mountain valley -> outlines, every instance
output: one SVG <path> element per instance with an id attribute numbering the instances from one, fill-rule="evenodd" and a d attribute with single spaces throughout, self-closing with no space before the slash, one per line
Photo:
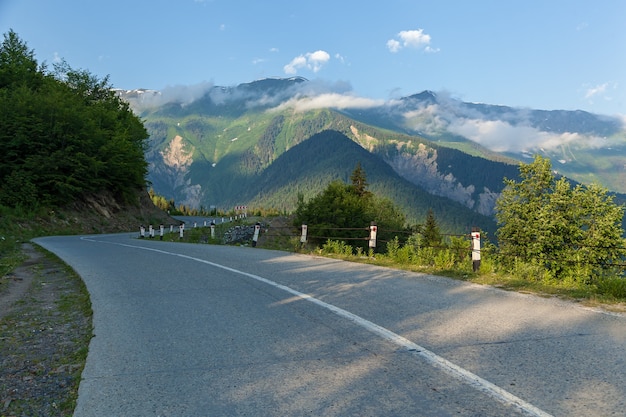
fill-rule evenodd
<path id="1" fill-rule="evenodd" d="M 284 211 L 294 210 L 299 193 L 307 199 L 320 192 L 332 179 L 347 180 L 358 161 L 364 168 L 372 191 L 392 200 L 402 208 L 412 223 L 423 222 L 428 209 L 432 207 L 445 230 L 461 230 L 478 224 L 485 230 L 494 230 L 494 204 L 503 186 L 503 179 L 517 177 L 519 161 L 530 161 L 534 153 L 549 157 L 555 170 L 577 182 L 597 182 L 613 191 L 626 192 L 626 133 L 621 120 L 579 111 L 543 111 L 463 102 L 428 91 L 398 100 L 382 103 L 361 101 L 353 97 L 330 92 L 316 93 L 308 80 L 295 77 L 287 79 L 265 79 L 233 87 L 212 87 L 203 92 L 168 98 L 167 92 L 143 91 L 120 92 L 143 120 L 150 136 L 146 157 L 149 164 L 148 178 L 156 192 L 190 207 L 217 207 L 225 211 L 236 205 L 277 208 Z"/>

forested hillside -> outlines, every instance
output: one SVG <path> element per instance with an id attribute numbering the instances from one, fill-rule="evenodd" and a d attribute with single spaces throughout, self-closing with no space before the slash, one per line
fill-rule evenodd
<path id="1" fill-rule="evenodd" d="M 139 190 L 144 190 L 147 165 L 144 156 L 144 147 L 148 134 L 139 118 L 131 111 L 128 105 L 112 92 L 107 78 L 101 80 L 86 71 L 72 69 L 65 63 L 55 65 L 52 71 L 37 62 L 33 51 L 11 30 L 0 45 L 0 143 L 2 147 L 0 154 L 0 205 L 30 209 L 41 207 L 67 205 L 88 195 L 105 191 L 113 195 L 120 201 L 135 199 Z"/>
<path id="2" fill-rule="evenodd" d="M 460 204 L 452 202 L 446 198 L 432 195 L 401 177 L 377 155 L 367 151 L 339 131 L 327 130 L 312 136 L 284 153 L 256 178 L 251 182 L 247 192 L 242 193 L 242 198 L 254 205 L 290 209 L 296 205 L 299 193 L 306 199 L 312 198 L 334 180 L 339 180 L 347 183 L 354 168 L 358 162 L 368 176 L 369 190 L 378 196 L 390 199 L 402 209 L 411 224 L 424 223 L 428 210 L 432 209 L 440 220 L 442 229 L 446 231 L 470 230 L 472 226 L 480 226 L 484 231 L 495 232 L 495 224 L 493 219 L 475 212 Z"/>

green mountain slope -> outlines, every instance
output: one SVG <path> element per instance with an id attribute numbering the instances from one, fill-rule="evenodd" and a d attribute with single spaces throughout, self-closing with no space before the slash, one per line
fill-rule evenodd
<path id="1" fill-rule="evenodd" d="M 510 118 L 507 127 L 527 129 L 523 117 L 507 107 L 467 106 L 459 112 L 457 103 L 447 104 L 434 95 L 425 93 L 408 98 L 399 104 L 363 109 L 331 110 L 328 106 L 310 105 L 320 97 L 308 92 L 306 79 L 294 78 L 262 80 L 230 88 L 212 87 L 200 99 L 192 102 L 171 102 L 155 93 L 151 97 L 165 103 L 135 108 L 143 119 L 150 136 L 146 158 L 150 165 L 148 177 L 156 192 L 191 207 L 212 206 L 228 210 L 236 205 L 259 205 L 287 210 L 295 208 L 298 192 L 309 197 L 320 191 L 333 179 L 347 179 L 358 161 L 362 163 L 374 192 L 390 198 L 404 208 L 409 219 L 419 222 L 424 219 L 428 208 L 434 208 L 450 227 L 482 226 L 492 218 L 495 202 L 503 186 L 503 178 L 517 178 L 519 162 L 503 153 L 495 152 L 445 128 L 463 122 L 465 127 L 474 123 L 493 123 L 500 127 L 497 117 Z M 436 135 L 428 134 L 437 141 L 427 139 L 406 123 L 436 123 L 444 119 L 428 115 L 429 105 L 446 111 L 446 125 Z M 546 127 L 543 113 L 536 113 L 532 133 Z M 551 123 L 563 131 L 569 112 Z M 325 96 L 327 104 L 337 96 Z"/>
<path id="2" fill-rule="evenodd" d="M 400 176 L 378 156 L 366 150 L 342 133 L 334 130 L 327 130 L 316 134 L 284 153 L 256 178 L 250 184 L 246 192 L 242 194 L 242 198 L 254 205 L 290 209 L 295 207 L 298 193 L 308 199 L 319 193 L 333 180 L 340 180 L 348 183 L 350 175 L 359 161 L 366 174 L 370 190 L 379 196 L 391 199 L 404 211 L 410 223 L 424 223 L 427 211 L 432 208 L 445 231 L 469 231 L 472 226 L 479 226 L 484 230 L 491 232 L 496 229 L 492 218 L 477 213 L 460 204 L 443 197 L 433 196 L 420 187 L 416 186 Z"/>

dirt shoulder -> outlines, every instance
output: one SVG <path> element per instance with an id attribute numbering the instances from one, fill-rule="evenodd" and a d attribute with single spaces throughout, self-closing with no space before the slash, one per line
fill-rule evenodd
<path id="1" fill-rule="evenodd" d="M 81 278 L 55 256 L 29 243 L 30 237 L 61 234 L 84 234 L 138 231 L 140 225 L 179 224 L 176 220 L 154 206 L 147 192 L 138 189 L 136 201 L 124 205 L 107 192 L 88 196 L 61 209 L 48 210 L 26 218 L 5 219 L 0 239 L 15 242 L 18 246 L 0 254 L 8 259 L 0 259 L 4 267 L 0 271 L 0 417 L 19 416 L 64 416 L 73 414 L 80 380 L 92 334 L 92 312 L 88 293 Z"/>
<path id="2" fill-rule="evenodd" d="M 92 335 L 91 311 L 88 294 L 81 279 L 58 259 L 37 249 L 30 243 L 22 244 L 22 249 L 27 258 L 24 262 L 10 273 L 1 278 L 3 290 L 0 296 L 0 416 L 63 416 L 72 415 L 75 405 L 80 378 L 87 354 L 89 341 Z"/>

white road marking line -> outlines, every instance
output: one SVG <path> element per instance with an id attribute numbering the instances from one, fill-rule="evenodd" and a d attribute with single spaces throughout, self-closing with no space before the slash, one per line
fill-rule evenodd
<path id="1" fill-rule="evenodd" d="M 178 253 L 151 248 L 114 242 L 102 241 L 85 237 L 80 239 L 98 243 L 104 243 L 150 251 L 178 257 L 202 263 L 234 273 L 248 277 L 276 288 L 313 303 L 330 311 L 339 316 L 349 320 L 370 332 L 422 358 L 433 366 L 458 379 L 463 381 L 478 390 L 506 405 L 513 406 L 528 415 L 540 417 L 552 417 L 552 415 L 540 409 L 492 383 L 455 364 L 419 345 L 387 329 L 352 313 L 281 284 L 259 276 L 206 260 Z"/>

